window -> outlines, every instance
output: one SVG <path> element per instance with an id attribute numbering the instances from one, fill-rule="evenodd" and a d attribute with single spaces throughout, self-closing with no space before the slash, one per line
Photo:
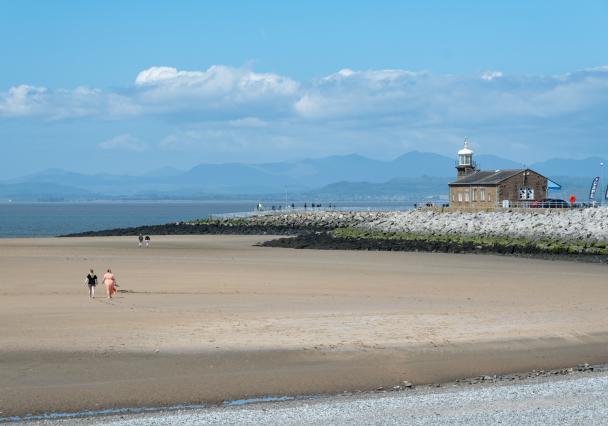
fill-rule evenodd
<path id="1" fill-rule="evenodd" d="M 465 195 L 465 202 L 469 202 L 470 198 L 469 200 L 469 192 L 465 192 L 464 197 Z"/>
<path id="2" fill-rule="evenodd" d="M 476 195 L 477 189 L 473 189 L 472 192 L 472 201 L 476 201 Z"/>
<path id="3" fill-rule="evenodd" d="M 452 193 L 452 201 L 455 201 L 455 195 L 456 194 Z"/>
<path id="4" fill-rule="evenodd" d="M 462 193 L 460 191 L 458 194 L 458 201 L 461 202 L 463 201 L 462 197 Z"/>
<path id="5" fill-rule="evenodd" d="M 480 189 L 480 201 L 485 201 L 485 189 Z"/>
<path id="6" fill-rule="evenodd" d="M 529 187 L 525 187 L 527 188 L 520 188 L 518 191 L 520 200 L 534 200 L 534 189 Z"/>
<path id="7" fill-rule="evenodd" d="M 459 155 L 459 165 L 471 165 L 471 156 L 469 155 Z"/>

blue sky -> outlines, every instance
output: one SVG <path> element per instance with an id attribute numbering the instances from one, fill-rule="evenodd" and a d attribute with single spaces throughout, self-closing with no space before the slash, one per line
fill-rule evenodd
<path id="1" fill-rule="evenodd" d="M 608 156 L 608 31 L 608 3 L 604 1 L 421 2 L 243 2 L 63 1 L 0 1 L 0 141 L 6 161 L 0 175 L 3 179 L 54 167 L 90 172 L 137 173 L 164 166 L 187 168 L 202 162 L 269 161 L 355 152 L 377 158 L 390 158 L 414 149 L 451 155 L 467 135 L 478 152 L 489 153 L 530 163 L 552 157 Z"/>

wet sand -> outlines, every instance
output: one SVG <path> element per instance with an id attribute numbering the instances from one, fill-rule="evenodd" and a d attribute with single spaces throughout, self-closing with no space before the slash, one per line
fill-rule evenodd
<path id="1" fill-rule="evenodd" d="M 470 255 L 296 250 L 253 247 L 268 236 L 181 236 L 154 238 L 152 247 L 139 249 L 136 240 L 126 237 L 0 240 L 0 416 L 53 411 L 73 411 L 111 407 L 210 402 L 261 395 L 326 393 L 387 387 L 406 380 L 416 383 L 438 382 L 484 374 L 494 374 L 608 361 L 607 265 Z M 103 286 L 98 286 L 98 298 L 89 301 L 83 281 L 90 266 L 100 275 L 108 265 L 115 271 L 122 292 L 111 303 L 103 298 Z"/>
<path id="2" fill-rule="evenodd" d="M 539 425 L 605 426 L 608 415 L 608 373 L 585 372 L 502 382 L 486 382 L 468 385 L 449 383 L 439 388 L 434 385 L 419 387 L 402 391 L 385 391 L 296 398 L 292 400 L 255 402 L 244 404 L 240 401 L 212 407 L 164 410 L 142 413 L 124 413 L 106 416 L 36 421 L 36 425 L 109 426 L 210 425 L 401 425 L 431 426 L 444 425 L 454 426 Z"/>

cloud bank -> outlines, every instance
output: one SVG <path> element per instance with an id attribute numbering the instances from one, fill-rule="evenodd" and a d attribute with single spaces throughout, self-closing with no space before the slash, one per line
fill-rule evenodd
<path id="1" fill-rule="evenodd" d="M 188 71 L 162 66 L 147 68 L 137 75 L 132 86 L 120 92 L 80 86 L 73 89 L 53 89 L 23 84 L 0 93 L 0 117 L 7 119 L 30 117 L 51 120 L 82 118 L 121 119 L 150 115 L 172 117 L 183 112 L 187 120 L 200 121 L 223 119 L 232 121 L 245 118 L 279 117 L 329 120 L 355 118 L 362 116 L 398 116 L 405 122 L 417 123 L 421 120 L 434 123 L 512 117 L 554 117 L 608 106 L 608 67 L 601 67 L 553 76 L 510 76 L 498 71 L 486 71 L 477 76 L 438 75 L 394 69 L 359 71 L 345 69 L 311 82 L 298 82 L 288 77 L 270 73 L 257 73 L 247 69 L 215 65 L 204 71 Z"/>
<path id="2" fill-rule="evenodd" d="M 0 93 L 0 121 L 32 120 L 43 123 L 74 120 L 82 122 L 125 122 L 125 133 L 99 144 L 99 148 L 138 151 L 146 148 L 128 129 L 129 120 L 138 119 L 164 122 L 169 129 L 154 142 L 161 149 L 217 149 L 229 151 L 243 149 L 292 149 L 299 146 L 301 152 L 305 152 L 305 147 L 325 149 L 332 143 L 340 150 L 363 151 L 391 146 L 394 151 L 406 146 L 412 148 L 411 140 L 423 144 L 442 139 L 454 144 L 465 136 L 483 135 L 499 147 L 508 135 L 521 152 L 536 138 L 545 149 L 550 146 L 552 135 L 583 134 L 588 140 L 608 137 L 604 118 L 608 113 L 608 67 L 592 68 L 559 75 L 510 75 L 497 70 L 488 70 L 475 75 L 454 75 L 393 69 L 359 71 L 346 68 L 312 81 L 297 81 L 287 76 L 215 64 L 206 70 L 181 70 L 165 66 L 156 66 L 140 71 L 131 86 L 113 90 L 85 87 L 55 89 L 25 84 L 12 87 Z M 564 150 L 567 142 L 557 137 L 554 144 Z"/>

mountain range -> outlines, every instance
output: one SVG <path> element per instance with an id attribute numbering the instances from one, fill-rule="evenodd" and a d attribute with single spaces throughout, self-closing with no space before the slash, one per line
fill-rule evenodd
<path id="1" fill-rule="evenodd" d="M 351 197 L 363 198 L 370 197 L 436 197 L 447 193 L 447 182 L 453 179 L 455 159 L 437 154 L 413 151 L 389 161 L 375 160 L 357 154 L 291 161 L 255 164 L 237 163 L 213 164 L 201 164 L 186 171 L 170 168 L 159 169 L 140 175 L 115 175 L 99 174 L 91 175 L 53 169 L 15 179 L 0 181 L 0 199 L 29 200 L 65 200 L 114 198 L 129 199 L 175 199 L 219 197 L 235 197 L 289 193 L 322 198 Z M 591 157 L 583 160 L 553 159 L 529 165 L 533 169 L 565 186 L 570 182 L 584 188 L 584 183 L 600 173 L 600 159 Z M 475 155 L 479 168 L 492 170 L 526 167 L 521 163 L 491 155 Z"/>

